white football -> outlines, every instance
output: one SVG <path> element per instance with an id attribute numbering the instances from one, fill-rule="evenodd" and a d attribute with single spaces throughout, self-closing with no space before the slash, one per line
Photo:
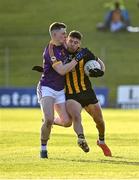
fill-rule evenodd
<path id="1" fill-rule="evenodd" d="M 88 77 L 89 75 L 89 70 L 91 69 L 95 69 L 96 68 L 101 70 L 101 67 L 99 63 L 95 60 L 89 60 L 86 64 L 85 62 L 84 69 L 85 73 Z"/>

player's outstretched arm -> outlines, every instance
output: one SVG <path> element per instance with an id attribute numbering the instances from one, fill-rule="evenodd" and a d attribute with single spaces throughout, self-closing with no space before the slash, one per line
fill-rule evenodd
<path id="1" fill-rule="evenodd" d="M 55 70 L 56 71 L 61 75 L 65 75 L 68 71 L 69 72 L 76 66 L 77 62 L 78 61 L 72 60 L 71 62 L 66 64 L 67 65 L 63 65 L 62 62 L 58 62 L 53 64 L 53 67 Z M 39 72 L 43 72 L 44 71 L 43 67 L 39 66 L 35 66 L 31 69 Z"/>
<path id="2" fill-rule="evenodd" d="M 68 63 L 64 65 L 63 65 L 61 61 L 59 61 L 53 64 L 52 66 L 55 70 L 56 71 L 61 75 L 64 75 L 72 70 L 77 64 L 84 56 L 86 53 L 86 49 L 81 49 L 75 56 L 70 63 Z"/>

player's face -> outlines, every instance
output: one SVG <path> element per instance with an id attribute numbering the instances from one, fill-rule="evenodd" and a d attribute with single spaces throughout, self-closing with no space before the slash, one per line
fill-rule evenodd
<path id="1" fill-rule="evenodd" d="M 81 41 L 79 39 L 71 37 L 68 36 L 67 41 L 66 42 L 68 51 L 72 53 L 76 52 L 81 45 Z"/>
<path id="2" fill-rule="evenodd" d="M 58 30 L 54 32 L 54 38 L 58 43 L 63 44 L 66 42 L 67 35 L 66 30 Z"/>

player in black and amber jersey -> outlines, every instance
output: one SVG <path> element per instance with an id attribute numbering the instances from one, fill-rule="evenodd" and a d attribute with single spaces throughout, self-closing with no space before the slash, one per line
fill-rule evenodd
<path id="1" fill-rule="evenodd" d="M 105 156 L 112 156 L 110 149 L 108 147 L 105 142 L 105 125 L 102 113 L 100 104 L 99 104 L 95 93 L 93 89 L 90 81 L 88 76 L 85 74 L 84 70 L 84 66 L 87 61 L 92 60 L 96 60 L 100 63 L 101 67 L 101 70 L 97 70 L 96 72 L 90 72 L 90 76 L 98 77 L 103 76 L 105 70 L 105 66 L 104 63 L 91 52 L 88 50 L 86 50 L 87 52 L 83 58 L 75 68 L 70 72 L 66 74 L 66 86 L 65 90 L 66 94 L 66 102 L 67 110 L 70 115 L 74 121 L 73 125 L 74 129 L 78 135 L 78 144 L 82 146 L 82 140 L 84 137 L 83 128 L 81 122 L 81 111 L 83 107 L 92 117 L 96 124 L 97 130 L 98 128 L 99 136 L 97 141 L 97 145 L 102 149 Z M 69 54 L 70 52 L 71 60 L 80 48 L 82 36 L 80 32 L 76 31 L 72 31 L 69 35 L 67 41 L 67 47 Z"/>
<path id="2" fill-rule="evenodd" d="M 77 102 L 79 100 L 77 95 L 81 96 L 79 98 L 80 104 L 84 107 L 89 104 L 93 102 L 93 104 L 98 102 L 98 100 L 97 100 L 93 90 L 92 87 L 89 77 L 85 74 L 84 70 L 84 66 L 87 61 L 92 60 L 97 60 L 98 62 L 98 58 L 93 55 L 95 54 L 91 53 L 87 48 L 86 53 L 86 54 L 82 60 L 80 60 L 79 64 L 74 67 L 70 72 L 66 74 L 66 79 L 65 88 L 66 98 L 69 99 L 76 98 Z M 74 53 L 71 52 L 69 48 L 68 51 L 70 52 L 69 59 L 71 59 L 74 57 L 78 50 Z M 72 43 L 76 43 L 76 41 L 70 42 L 68 41 L 72 41 L 71 37 L 69 37 L 67 43 Z M 84 100 L 84 93 L 89 95 L 89 97 L 87 100 L 87 96 Z M 102 74 L 104 73 L 102 70 Z M 92 98 L 92 94 L 93 92 L 93 96 Z M 67 45 L 71 46 L 69 44 Z"/>

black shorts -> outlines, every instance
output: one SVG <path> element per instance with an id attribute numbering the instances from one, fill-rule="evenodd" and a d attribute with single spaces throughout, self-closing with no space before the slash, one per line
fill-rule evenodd
<path id="1" fill-rule="evenodd" d="M 95 104 L 99 101 L 98 100 L 95 93 L 93 89 L 89 89 L 91 90 L 84 91 L 80 93 L 76 94 L 66 94 L 66 100 L 72 99 L 80 103 L 82 107 L 88 106 L 90 104 Z"/>

